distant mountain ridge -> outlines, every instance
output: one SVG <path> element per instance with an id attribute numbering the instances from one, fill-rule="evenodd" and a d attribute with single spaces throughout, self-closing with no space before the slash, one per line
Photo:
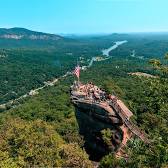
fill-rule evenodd
<path id="1" fill-rule="evenodd" d="M 37 40 L 52 40 L 56 41 L 64 38 L 58 35 L 46 33 L 34 31 L 23 28 L 19 28 L 17 27 L 15 28 L 8 28 L 10 29 L 4 28 L 0 28 L 0 39 L 13 39 L 18 40 L 22 39 Z"/>

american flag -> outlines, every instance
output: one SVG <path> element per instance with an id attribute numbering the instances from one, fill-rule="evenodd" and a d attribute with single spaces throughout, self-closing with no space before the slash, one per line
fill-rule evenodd
<path id="1" fill-rule="evenodd" d="M 77 66 L 76 67 L 74 71 L 74 73 L 77 77 L 78 79 L 80 75 L 80 66 L 79 65 Z"/>

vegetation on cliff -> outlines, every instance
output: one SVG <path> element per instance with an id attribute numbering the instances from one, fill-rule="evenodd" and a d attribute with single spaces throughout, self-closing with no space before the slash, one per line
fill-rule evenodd
<path id="1" fill-rule="evenodd" d="M 141 128 L 147 132 L 151 141 L 150 144 L 146 145 L 140 141 L 136 139 L 134 141 L 130 141 L 125 149 L 128 159 L 119 159 L 112 155 L 105 156 L 100 163 L 100 167 L 133 167 L 138 168 L 136 167 L 166 168 L 168 164 L 168 127 L 167 112 L 168 102 L 167 98 L 168 94 L 168 87 L 167 82 L 168 82 L 166 70 L 168 66 L 158 64 L 159 60 L 153 61 L 153 60 L 149 62 L 155 65 L 154 66 L 155 70 L 160 72 L 155 72 L 156 74 L 161 73 L 160 78 L 154 78 L 135 77 L 139 82 L 134 89 L 131 87 L 133 83 L 129 82 L 131 93 L 126 90 L 125 95 L 127 97 L 126 101 L 132 109 L 136 117 L 134 118 L 137 123 Z"/>

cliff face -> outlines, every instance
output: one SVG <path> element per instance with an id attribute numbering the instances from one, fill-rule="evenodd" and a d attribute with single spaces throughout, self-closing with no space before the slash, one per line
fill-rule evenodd
<path id="1" fill-rule="evenodd" d="M 150 143 L 145 133 L 140 129 L 132 122 L 131 123 L 130 118 L 133 114 L 127 107 L 123 102 L 114 95 L 109 95 L 99 88 L 91 83 L 85 85 L 78 83 L 74 82 L 74 85 L 71 86 L 71 100 L 76 108 L 76 116 L 79 126 L 80 134 L 84 136 L 85 144 L 86 151 L 90 154 L 90 159 L 98 161 L 102 157 L 110 152 L 115 152 L 115 155 L 119 157 L 127 157 L 125 154 L 124 148 L 126 145 L 128 140 L 135 136 L 136 136 L 146 143 Z"/>
<path id="2" fill-rule="evenodd" d="M 37 40 L 59 40 L 64 38 L 58 35 L 45 33 L 33 31 L 27 29 L 21 28 L 12 28 L 10 29 L 0 28 L 0 38 L 3 39 L 13 39 L 18 40 L 22 39 Z"/>
<path id="3" fill-rule="evenodd" d="M 80 134 L 83 135 L 85 142 L 85 148 L 89 155 L 90 155 L 90 159 L 95 160 L 97 161 L 110 152 L 117 151 L 118 148 L 120 147 L 123 136 L 122 130 L 120 128 L 120 124 L 112 124 L 107 120 L 103 120 L 100 118 L 94 117 L 97 110 L 100 116 L 102 111 L 102 116 L 104 115 L 102 109 L 98 109 L 98 107 L 96 111 L 95 112 L 95 108 L 92 108 L 89 110 L 82 108 L 76 107 L 76 116 L 78 124 L 79 124 Z"/>

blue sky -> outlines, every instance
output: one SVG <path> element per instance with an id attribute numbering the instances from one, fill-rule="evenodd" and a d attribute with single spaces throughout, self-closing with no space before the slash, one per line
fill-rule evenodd
<path id="1" fill-rule="evenodd" d="M 81 34 L 102 33 L 125 32 L 155 32 L 168 31 L 168 0 L 0 0 L 0 27 L 22 27 L 34 30 L 53 33 L 72 33 Z"/>

